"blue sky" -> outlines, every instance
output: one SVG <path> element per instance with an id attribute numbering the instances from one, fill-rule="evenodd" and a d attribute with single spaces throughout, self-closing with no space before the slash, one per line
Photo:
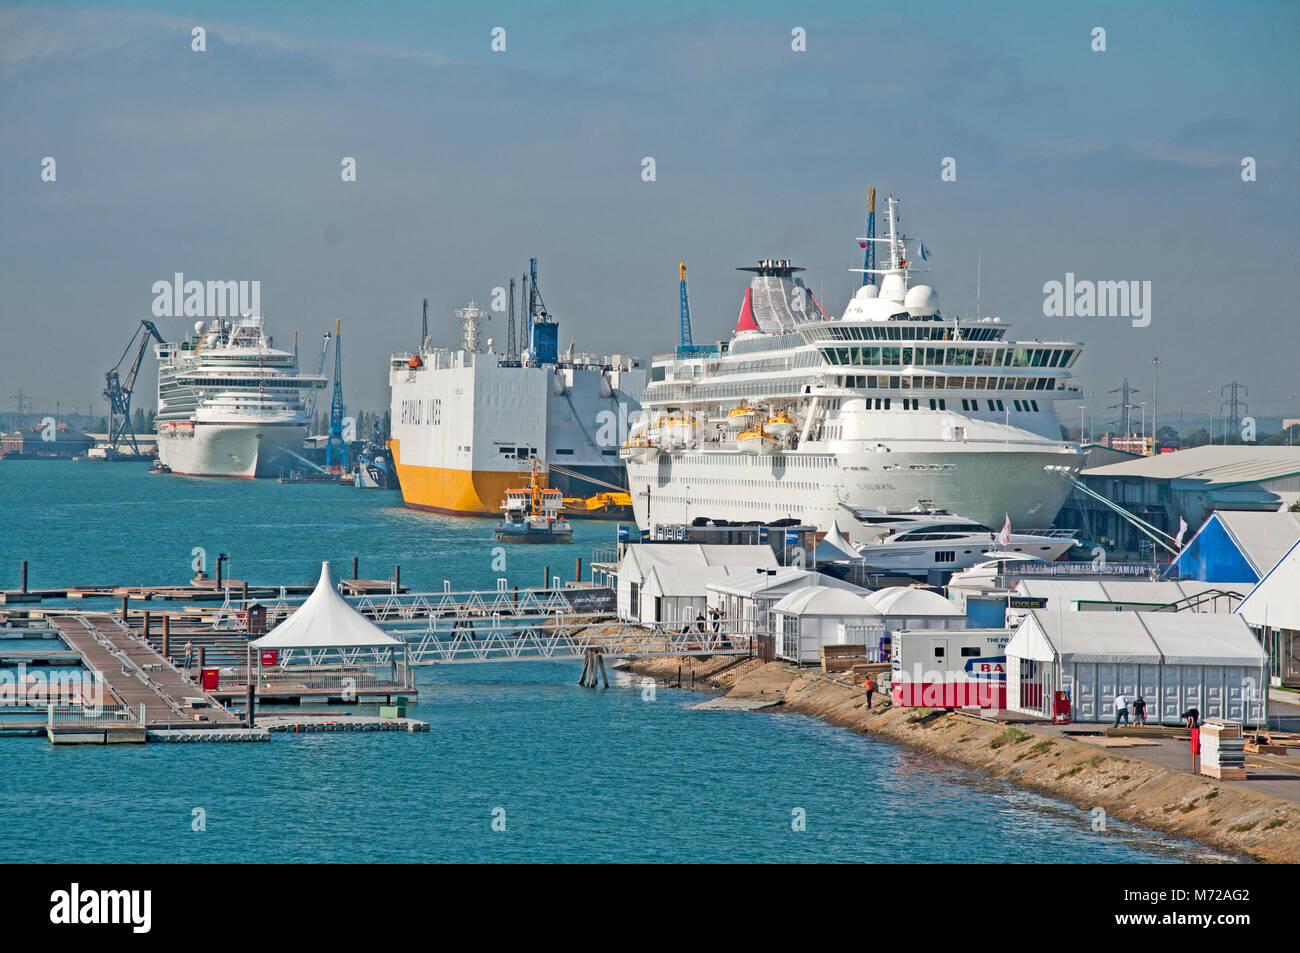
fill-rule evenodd
<path id="1" fill-rule="evenodd" d="M 852 291 L 866 187 L 901 196 L 906 230 L 925 239 L 945 313 L 973 312 L 977 255 L 983 259 L 982 306 L 1023 336 L 1084 341 L 1090 347 L 1078 370 L 1088 390 L 1109 391 L 1126 375 L 1149 391 L 1149 357 L 1161 355 L 1161 418 L 1180 405 L 1204 414 L 1208 389 L 1235 379 L 1249 384 L 1253 413 L 1279 415 L 1300 385 L 1296 369 L 1295 273 L 1300 249 L 1300 5 L 1289 3 L 1047 4 L 1036 3 L 736 4 L 221 3 L 0 4 L 0 377 L 46 404 L 99 405 L 103 374 L 152 302 L 151 284 L 180 270 L 193 279 L 260 279 L 265 316 L 281 343 L 297 328 L 308 351 L 336 315 L 345 321 L 347 400 L 362 408 L 386 406 L 385 357 L 414 343 L 424 296 L 441 340 L 454 339 L 451 311 L 472 295 L 481 301 L 538 256 L 546 302 L 581 349 L 649 354 L 675 343 L 678 260 L 688 260 L 697 339 L 716 339 L 731 330 L 745 281 L 734 269 L 764 255 L 794 258 L 834 314 Z M 1147 329 L 1120 319 L 1043 317 L 1043 284 L 1068 273 L 1097 280 L 1151 280 L 1154 318 Z M 342 156 L 358 159 L 358 182 L 340 181 Z M 207 28 L 207 53 L 190 51 L 191 27 Z M 1256 157 L 1258 181 L 1241 182 L 1241 157 Z M 40 181 L 42 157 L 56 157 L 58 181 Z M 943 156 L 957 159 L 956 182 L 939 180 Z M 491 52 L 491 29 L 506 28 L 507 52 Z M 657 181 L 641 181 L 642 157 L 656 158 Z M 1090 50 L 1094 26 L 1106 28 L 1107 52 Z M 807 30 L 807 52 L 791 51 L 793 27 Z M 163 334 L 179 336 L 188 321 L 162 318 Z M 151 404 L 152 368 L 137 393 Z"/>

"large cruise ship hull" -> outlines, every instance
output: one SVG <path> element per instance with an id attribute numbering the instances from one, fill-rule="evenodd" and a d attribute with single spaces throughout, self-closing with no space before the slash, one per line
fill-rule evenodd
<path id="1" fill-rule="evenodd" d="M 234 423 L 207 424 L 199 422 L 191 425 L 161 425 L 158 438 L 159 459 L 177 475 L 244 478 L 273 477 L 291 459 L 283 450 L 300 451 L 308 433 L 304 423 L 267 424 L 261 423 L 242 425 Z"/>
<path id="2" fill-rule="evenodd" d="M 696 451 L 660 454 L 655 461 L 627 464 L 637 525 L 689 524 L 697 518 L 770 522 L 790 518 L 828 530 L 833 521 L 844 535 L 855 542 L 868 541 L 863 528 L 840 503 L 867 508 L 904 510 L 921 505 L 938 507 L 998 528 L 1008 516 L 1016 527 L 1049 527 L 1070 493 L 1070 484 L 1046 467 L 1079 467 L 1082 457 L 1075 451 L 1053 449 L 934 451 L 874 453 L 795 453 L 752 455 L 729 451 Z"/>

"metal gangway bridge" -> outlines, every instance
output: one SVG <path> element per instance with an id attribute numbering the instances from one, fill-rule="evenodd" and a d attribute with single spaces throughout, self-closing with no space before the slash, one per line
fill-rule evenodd
<path id="1" fill-rule="evenodd" d="M 618 620 L 612 608 L 612 590 L 581 587 L 513 590 L 500 578 L 496 589 L 453 591 L 447 582 L 443 592 L 407 593 L 345 597 L 349 603 L 388 634 L 406 643 L 409 665 L 423 665 L 506 661 L 578 660 L 595 655 L 620 659 L 689 655 L 749 656 L 756 652 L 754 625 L 750 620 L 694 619 L 648 624 Z M 248 609 L 244 601 L 229 593 L 212 621 L 213 629 L 233 629 Z M 285 596 L 265 602 L 268 630 L 286 618 L 305 600 Z M 584 603 L 606 602 L 600 610 L 584 611 Z M 293 649 L 280 652 L 283 662 L 294 660 Z"/>

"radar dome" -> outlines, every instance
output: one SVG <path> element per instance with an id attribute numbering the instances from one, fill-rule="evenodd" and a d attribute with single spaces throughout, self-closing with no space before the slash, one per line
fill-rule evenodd
<path id="1" fill-rule="evenodd" d="M 923 317 L 935 315 L 939 310 L 939 298 L 933 288 L 927 285 L 916 285 L 907 291 L 904 301 L 904 305 L 909 314 L 914 317 Z"/>
<path id="2" fill-rule="evenodd" d="M 886 321 L 902 310 L 901 306 L 895 301 L 883 299 L 873 296 L 862 296 L 858 294 L 851 300 L 842 318 L 847 321 Z"/>
<path id="3" fill-rule="evenodd" d="M 854 298 L 858 300 L 863 300 L 877 297 L 878 289 L 873 283 L 864 285 L 855 293 Z"/>
<path id="4" fill-rule="evenodd" d="M 204 326 L 204 321 L 196 321 L 193 326 L 194 333 L 198 334 L 202 333 Z"/>

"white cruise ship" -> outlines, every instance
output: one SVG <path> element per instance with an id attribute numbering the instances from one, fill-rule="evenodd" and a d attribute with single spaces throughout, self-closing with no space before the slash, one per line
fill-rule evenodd
<path id="1" fill-rule="evenodd" d="M 159 364 L 157 427 L 159 460 L 175 474 L 198 476 L 271 477 L 293 460 L 285 451 L 300 452 L 306 438 L 309 424 L 301 392 L 326 386 L 326 377 L 299 374 L 296 352 L 273 348 L 259 315 L 232 319 L 216 318 L 209 323 L 196 322 L 193 333 L 183 341 L 155 345 Z"/>
<path id="2" fill-rule="evenodd" d="M 1007 325 L 997 318 L 963 319 L 943 317 L 934 288 L 910 284 L 911 265 L 898 226 L 897 200 L 888 199 L 886 237 L 872 240 L 886 245 L 881 269 L 862 269 L 868 279 L 837 321 L 827 314 L 787 260 L 765 260 L 746 270 L 754 272 L 732 340 L 655 356 L 642 402 L 645 416 L 622 446 L 636 518 L 642 530 L 710 521 L 717 523 L 796 521 L 828 530 L 833 523 L 854 542 L 870 541 L 874 534 L 851 515 L 851 507 L 897 510 L 940 508 L 990 526 L 1049 526 L 1071 490 L 1054 469 L 1077 470 L 1082 459 L 1078 444 L 1062 441 L 1056 402 L 1080 397 L 1069 372 L 1082 350 L 1081 343 L 1006 340 Z"/>

